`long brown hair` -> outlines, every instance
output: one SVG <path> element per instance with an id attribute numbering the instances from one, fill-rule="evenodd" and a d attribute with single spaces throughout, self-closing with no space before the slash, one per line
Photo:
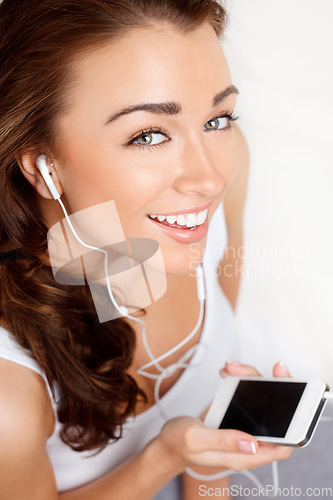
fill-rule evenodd
<path id="1" fill-rule="evenodd" d="M 68 99 L 72 63 L 76 55 L 118 39 L 132 28 L 164 22 L 184 32 L 189 32 L 209 21 L 218 36 L 222 33 L 226 12 L 216 0 L 3 0 L 0 7 L 0 251 L 19 250 L 28 258 L 5 262 L 0 267 L 0 320 L 23 347 L 29 349 L 44 371 L 51 386 L 59 389 L 58 419 L 62 424 L 61 438 L 72 448 L 79 451 L 105 446 L 110 440 L 120 439 L 124 421 L 135 409 L 138 399 L 145 396 L 136 383 L 126 372 L 131 364 L 135 347 L 135 335 L 130 326 L 122 319 L 99 324 L 89 292 L 86 288 L 61 285 L 54 280 L 50 268 L 42 263 L 42 257 L 47 251 L 47 231 L 38 203 L 36 192 L 22 175 L 16 160 L 23 153 L 37 149 L 57 157 L 57 119 L 69 104 Z"/>

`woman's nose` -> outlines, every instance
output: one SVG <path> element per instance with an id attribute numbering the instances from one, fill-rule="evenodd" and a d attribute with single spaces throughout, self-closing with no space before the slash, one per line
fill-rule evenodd
<path id="1" fill-rule="evenodd" d="M 217 155 L 213 155 L 204 142 L 205 141 L 188 141 L 180 153 L 177 174 L 174 178 L 173 183 L 173 188 L 177 191 L 183 194 L 188 194 L 193 193 L 200 194 L 209 198 L 214 198 L 221 194 L 225 186 L 225 181 L 223 175 L 223 170 L 220 165 L 224 163 L 220 153 L 218 165 L 216 163 Z"/>

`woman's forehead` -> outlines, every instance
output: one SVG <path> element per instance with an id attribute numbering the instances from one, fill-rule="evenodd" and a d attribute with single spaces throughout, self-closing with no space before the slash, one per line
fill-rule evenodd
<path id="1" fill-rule="evenodd" d="M 113 101 L 123 107 L 140 101 L 164 101 L 199 96 L 203 99 L 206 92 L 208 97 L 215 94 L 231 84 L 230 72 L 220 43 L 212 27 L 208 23 L 189 33 L 182 33 L 170 26 L 159 25 L 131 30 L 128 34 L 120 39 L 84 55 L 76 61 L 73 82 L 73 102 L 74 106 L 90 102 L 107 101 L 111 106 Z"/>

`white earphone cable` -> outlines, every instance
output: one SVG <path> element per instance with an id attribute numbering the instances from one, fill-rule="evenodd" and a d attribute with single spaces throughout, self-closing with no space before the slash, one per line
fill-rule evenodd
<path id="1" fill-rule="evenodd" d="M 145 375 L 148 374 L 144 371 L 149 367 L 154 366 L 155 362 L 159 362 L 172 354 L 178 350 L 191 340 L 198 330 L 202 322 L 204 311 L 204 300 L 200 300 L 200 307 L 199 316 L 196 324 L 190 334 L 186 338 L 171 349 L 167 352 L 156 358 L 150 362 L 140 367 L 136 372 L 140 374 Z M 157 378 L 160 376 L 153 376 L 152 378 Z M 148 373 L 149 377 L 151 374 Z"/>
<path id="2" fill-rule="evenodd" d="M 197 331 L 202 321 L 204 312 L 204 300 L 200 300 L 200 308 L 198 321 L 190 334 L 182 341 L 170 350 L 157 358 L 155 358 L 149 346 L 146 335 L 145 324 L 142 320 L 129 314 L 126 306 L 119 306 L 115 299 L 111 288 L 108 270 L 108 254 L 106 250 L 97 247 L 86 243 L 81 239 L 74 228 L 66 209 L 62 201 L 59 196 L 58 201 L 62 209 L 68 224 L 74 236 L 80 244 L 89 249 L 97 251 L 104 254 L 104 269 L 108 293 L 111 301 L 114 306 L 119 313 L 124 316 L 135 321 L 141 325 L 141 332 L 144 345 L 147 353 L 151 360 L 150 362 L 144 365 L 137 370 L 137 373 L 150 378 L 154 378 L 158 379 L 161 375 L 152 374 L 144 371 L 151 366 L 156 366 L 161 371 L 162 375 L 166 370 L 157 363 L 174 353 L 190 341 Z"/>
<path id="3" fill-rule="evenodd" d="M 169 420 L 161 407 L 159 393 L 161 384 L 163 380 L 173 374 L 177 369 L 181 368 L 185 369 L 197 366 L 194 364 L 190 365 L 186 362 L 202 344 L 199 343 L 193 346 L 175 363 L 164 368 L 159 365 L 159 361 L 163 360 L 178 350 L 191 340 L 198 330 L 202 322 L 204 311 L 204 306 L 205 300 L 203 283 L 198 280 L 198 291 L 200 306 L 199 316 L 196 325 L 186 338 L 170 350 L 157 358 L 155 358 L 150 348 L 146 337 L 145 324 L 142 320 L 129 314 L 126 306 L 119 306 L 115 299 L 111 288 L 108 270 L 108 254 L 106 250 L 85 243 L 78 235 L 69 217 L 66 209 L 59 195 L 57 199 L 62 209 L 68 224 L 74 236 L 80 244 L 89 249 L 97 251 L 104 254 L 104 269 L 108 293 L 111 301 L 118 312 L 122 315 L 140 324 L 143 342 L 147 353 L 151 361 L 147 363 L 138 369 L 137 373 L 145 377 L 156 379 L 154 394 L 156 404 L 163 418 Z M 237 473 L 232 470 L 227 470 L 217 474 L 207 475 L 198 474 L 190 468 L 186 468 L 186 473 L 195 478 L 201 480 L 210 481 L 222 478 Z M 246 470 L 241 472 L 251 480 L 256 486 L 263 487 L 262 483 L 250 471 Z M 273 470 L 274 492 L 278 487 L 278 482 L 277 463 L 273 462 Z M 149 373 L 144 370 L 153 366 L 159 369 L 161 373 L 159 375 Z M 203 276 L 202 268 L 200 264 L 198 270 L 199 276 Z"/>

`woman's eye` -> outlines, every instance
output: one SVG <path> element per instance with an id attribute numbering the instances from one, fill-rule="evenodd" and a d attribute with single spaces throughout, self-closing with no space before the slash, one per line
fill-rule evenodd
<path id="1" fill-rule="evenodd" d="M 228 128 L 229 124 L 229 121 L 227 117 L 222 117 L 218 118 L 215 118 L 208 121 L 204 126 L 205 130 L 215 130 Z"/>
<path id="2" fill-rule="evenodd" d="M 166 140 L 167 140 L 165 136 L 159 133 L 145 133 L 134 139 L 133 143 L 139 144 L 141 146 L 151 146 L 160 144 Z"/>

